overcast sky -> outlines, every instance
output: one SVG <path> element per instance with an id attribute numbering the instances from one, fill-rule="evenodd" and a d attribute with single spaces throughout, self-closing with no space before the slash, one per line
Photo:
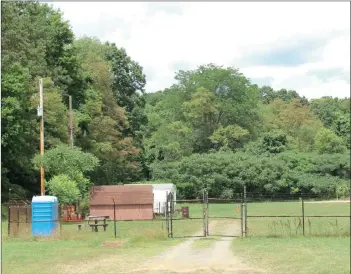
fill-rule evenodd
<path id="1" fill-rule="evenodd" d="M 299 2 L 275 3 L 242 3 L 236 2 L 208 3 L 202 2 L 186 3 L 164 2 L 140 3 L 132 2 L 128 3 L 110 2 L 98 3 L 94 2 L 78 3 L 61 2 L 52 4 L 56 8 L 60 8 L 65 18 L 69 20 L 77 37 L 86 35 L 96 37 L 103 41 L 115 42 L 117 46 L 124 47 L 129 55 L 143 67 L 147 77 L 146 92 L 154 92 L 165 88 L 175 83 L 174 76 L 177 70 L 193 69 L 200 65 L 210 63 L 238 68 L 253 82 L 260 86 L 269 85 L 276 89 L 284 88 L 293 89 L 309 98 L 327 96 L 350 97 L 350 2 L 335 2 L 303 3 Z"/>

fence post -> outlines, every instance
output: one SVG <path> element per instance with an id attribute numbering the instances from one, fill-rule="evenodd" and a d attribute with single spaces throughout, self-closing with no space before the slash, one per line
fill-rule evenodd
<path id="1" fill-rule="evenodd" d="M 206 228 L 207 236 L 209 236 L 209 202 L 208 197 L 208 193 L 206 190 Z"/>
<path id="2" fill-rule="evenodd" d="M 11 228 L 10 223 L 11 213 L 11 209 L 10 202 L 9 200 L 8 207 L 8 236 L 10 236 L 10 232 Z"/>
<path id="3" fill-rule="evenodd" d="M 10 236 L 11 225 L 10 223 L 11 211 L 10 206 L 11 208 L 11 188 L 9 188 L 8 201 L 8 236 Z"/>
<path id="4" fill-rule="evenodd" d="M 305 236 L 305 218 L 304 205 L 304 201 L 303 197 L 301 197 L 302 213 L 302 224 L 303 232 L 303 236 Z"/>
<path id="5" fill-rule="evenodd" d="M 17 207 L 17 234 L 19 234 L 20 228 L 20 209 L 18 205 Z"/>
<path id="6" fill-rule="evenodd" d="M 59 208 L 59 217 L 60 233 L 61 238 L 62 236 L 63 228 L 62 230 L 63 225 L 62 227 L 63 221 L 63 215 L 62 217 L 63 213 L 63 207 L 60 203 Z"/>
<path id="7" fill-rule="evenodd" d="M 241 193 L 241 200 L 240 213 L 241 219 L 240 217 L 241 223 L 241 237 L 243 237 L 244 231 L 243 232 L 244 228 L 243 211 L 243 207 L 244 205 L 243 198 L 243 193 Z"/>
<path id="8" fill-rule="evenodd" d="M 206 237 L 206 219 L 205 204 L 205 190 L 203 190 L 203 233 L 204 235 L 202 236 Z"/>
<path id="9" fill-rule="evenodd" d="M 171 238 L 173 238 L 173 219 L 172 221 L 174 208 L 173 199 L 173 194 L 174 193 L 170 192 L 170 230 Z"/>
<path id="10" fill-rule="evenodd" d="M 116 239 L 117 234 L 116 236 L 116 212 L 115 201 L 113 198 L 114 210 L 114 236 Z"/>
<path id="11" fill-rule="evenodd" d="M 244 234 L 246 238 L 247 234 L 247 206 L 246 191 L 246 184 L 244 187 L 244 201 L 245 207 L 244 211 L 245 209 L 244 214 Z"/>
<path id="12" fill-rule="evenodd" d="M 168 193 L 166 197 L 165 212 L 165 216 L 166 226 L 168 238 L 169 238 L 170 234 L 169 229 L 169 213 L 168 215 L 169 207 L 169 198 Z"/>

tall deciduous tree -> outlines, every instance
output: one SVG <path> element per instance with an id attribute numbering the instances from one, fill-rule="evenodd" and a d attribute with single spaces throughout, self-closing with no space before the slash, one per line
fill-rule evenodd
<path id="1" fill-rule="evenodd" d="M 2 193 L 6 193 L 11 184 L 13 189 L 15 184 L 33 192 L 39 191 L 38 176 L 30 163 L 31 159 L 39 148 L 39 125 L 37 118 L 35 96 L 38 91 L 38 78 L 51 79 L 55 82 L 48 88 L 48 92 L 45 98 L 46 106 L 46 113 L 45 126 L 48 130 L 46 136 L 48 141 L 47 145 L 65 141 L 65 106 L 60 102 L 61 98 L 60 93 L 71 93 L 77 97 L 81 96 L 84 82 L 76 72 L 79 65 L 73 61 L 70 46 L 73 40 L 74 36 L 68 23 L 62 18 L 62 14 L 47 5 L 34 2 L 2 2 L 1 7 L 2 14 L 1 23 L 1 36 L 2 50 L 1 54 L 2 70 L 2 163 L 3 170 L 2 175 Z"/>

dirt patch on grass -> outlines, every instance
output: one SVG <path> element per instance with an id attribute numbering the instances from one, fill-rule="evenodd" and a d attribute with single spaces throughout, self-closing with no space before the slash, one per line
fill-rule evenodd
<path id="1" fill-rule="evenodd" d="M 102 245 L 102 247 L 113 248 L 123 248 L 125 246 L 126 242 L 124 241 L 111 241 L 107 242 L 102 243 L 101 247 Z"/>

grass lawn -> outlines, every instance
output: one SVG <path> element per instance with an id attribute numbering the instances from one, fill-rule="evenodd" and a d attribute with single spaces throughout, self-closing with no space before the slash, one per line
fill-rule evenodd
<path id="1" fill-rule="evenodd" d="M 301 219 L 295 218 L 252 218 L 248 217 L 248 238 L 238 238 L 233 241 L 233 250 L 236 256 L 240 257 L 248 264 L 265 270 L 269 273 L 350 273 L 350 218 L 316 218 L 306 217 L 305 222 L 305 235 L 310 237 L 302 237 Z M 269 202 L 265 203 L 248 203 L 248 216 L 267 215 L 296 215 L 301 214 L 301 204 L 294 202 Z M 350 215 L 350 203 L 305 203 L 305 215 Z M 333 237 L 327 237 L 333 235 Z"/>
<path id="2" fill-rule="evenodd" d="M 253 236 L 298 236 L 303 234 L 302 223 L 302 213 L 301 202 L 276 202 L 248 203 L 247 209 L 248 221 L 248 235 Z M 305 202 L 305 235 L 314 236 L 350 236 L 350 218 L 344 217 L 319 218 L 309 217 L 307 216 L 326 215 L 337 215 L 350 216 L 350 203 L 311 203 Z M 209 221 L 217 221 L 222 220 L 217 217 L 233 217 L 240 218 L 240 204 L 213 204 L 209 203 Z M 177 207 L 185 206 L 189 206 L 190 217 L 195 218 L 201 218 L 203 208 L 203 204 L 179 204 L 178 202 Z M 252 216 L 270 216 L 275 216 L 279 215 L 288 216 L 299 216 L 297 217 L 273 217 L 257 218 Z M 199 230 L 202 229 L 202 219 L 199 222 Z M 177 233 L 176 228 L 173 233 Z"/>
<path id="3" fill-rule="evenodd" d="M 307 274 L 312 273 L 325 274 L 334 273 L 332 274 L 350 273 L 350 237 L 313 237 L 275 238 L 251 237 L 249 238 L 238 238 L 233 241 L 232 247 L 235 255 L 244 261 L 248 265 L 263 269 L 269 273 L 286 274 L 295 273 Z"/>
<path id="4" fill-rule="evenodd" d="M 282 215 L 301 216 L 302 214 L 301 203 L 297 202 L 269 202 L 265 203 L 248 203 L 247 213 L 248 215 L 248 236 L 297 236 L 302 235 L 302 217 L 285 218 L 281 217 L 276 218 L 272 217 L 264 218 L 249 217 L 252 216 Z M 350 216 L 350 203 L 309 203 L 305 202 L 305 235 L 312 236 L 350 236 L 350 218 L 345 217 L 333 218 L 335 217 L 322 218 L 306 217 L 309 216 L 336 215 Z"/>
<path id="5" fill-rule="evenodd" d="M 62 233 L 61 238 L 45 239 L 36 239 L 29 236 L 7 237 L 7 222 L 2 222 L 2 273 L 50 273 L 60 273 L 65 265 L 70 264 L 75 265 L 91 259 L 97 260 L 112 255 L 117 256 L 118 262 L 116 265 L 116 270 L 125 268 L 127 266 L 131 268 L 139 262 L 159 253 L 175 244 L 180 243 L 181 239 L 168 240 L 164 223 L 161 221 L 134 221 L 130 222 L 117 222 L 117 232 L 118 238 L 114 239 L 113 221 L 110 223 L 106 232 L 100 231 L 96 234 L 86 227 L 77 232 L 77 224 L 64 224 L 62 227 Z M 192 227 L 193 223 L 188 223 L 179 229 L 183 229 L 183 234 L 194 232 L 198 227 Z"/>
<path id="6" fill-rule="evenodd" d="M 152 256 L 160 253 L 166 249 L 182 241 L 183 239 L 168 240 L 165 223 L 159 220 L 145 221 L 117 222 L 117 232 L 118 238 L 114 240 L 113 221 L 109 225 L 106 232 L 101 231 L 96 233 L 84 228 L 78 232 L 76 224 L 64 224 L 61 238 L 51 239 L 35 239 L 28 236 L 7 238 L 7 222 L 2 222 L 2 267 L 3 273 L 47 273 L 60 273 L 65 265 L 83 264 L 91 259 L 98 260 L 107 256 L 116 256 L 112 259 L 117 261 L 116 270 L 126 268 L 132 269 L 132 267 Z M 236 255 L 243 258 L 252 265 L 269 269 L 276 273 L 310 273 L 311 269 L 317 269 L 316 273 L 349 273 L 350 237 L 301 237 L 301 227 L 298 219 L 288 218 L 254 218 L 248 217 L 249 236 L 259 236 L 242 239 L 238 238 L 234 240 L 233 248 Z M 318 219 L 306 217 L 305 235 L 350 235 L 350 218 L 342 218 Z M 202 237 L 203 231 L 203 208 L 202 204 L 177 204 L 177 208 L 184 206 L 189 206 L 190 217 L 200 219 L 186 220 L 180 220 L 179 215 L 173 223 L 173 233 L 175 237 L 190 236 L 197 234 Z M 248 203 L 248 215 L 301 215 L 301 204 L 297 202 L 271 203 Z M 218 219 L 214 217 L 240 217 L 239 204 L 209 204 L 210 221 L 215 224 L 209 232 L 221 234 L 221 226 L 226 227 L 233 220 L 225 219 Z M 350 215 L 350 203 L 338 203 L 312 204 L 305 203 L 305 215 Z M 215 238 L 199 239 L 194 242 L 194 248 L 202 248 L 211 247 Z M 276 236 L 267 238 L 261 236 Z"/>

